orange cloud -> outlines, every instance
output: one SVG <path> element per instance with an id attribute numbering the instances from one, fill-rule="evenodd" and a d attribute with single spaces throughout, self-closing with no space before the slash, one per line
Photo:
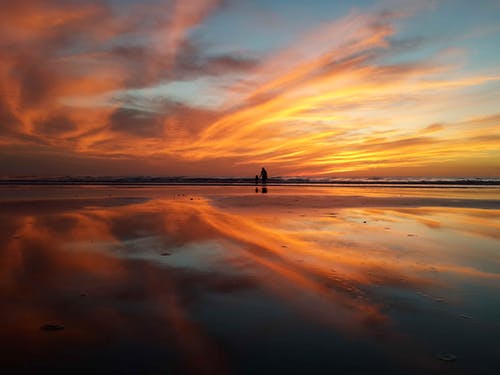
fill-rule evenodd
<path id="1" fill-rule="evenodd" d="M 316 175 L 335 174 L 376 174 L 382 171 L 399 175 L 428 166 L 427 174 L 437 174 L 439 163 L 458 169 L 467 166 L 469 175 L 486 159 L 498 161 L 498 123 L 496 115 L 484 110 L 481 103 L 469 106 L 463 93 L 474 87 L 496 84 L 500 76 L 490 73 L 465 73 L 441 52 L 410 62 L 389 62 L 403 50 L 414 48 L 414 43 L 399 40 L 396 24 L 411 16 L 411 12 L 353 11 L 343 18 L 325 23 L 297 38 L 291 45 L 260 60 L 254 56 L 209 54 L 210 49 L 191 37 L 191 32 L 222 5 L 216 0 L 178 1 L 155 1 L 153 6 L 131 2 L 117 10 L 98 2 L 66 4 L 23 0 L 14 4 L 6 1 L 0 29 L 2 44 L 10 47 L 0 52 L 0 143 L 16 159 L 15 147 L 32 147 L 33 154 L 66 154 L 76 158 L 127 159 L 142 164 L 168 165 L 157 170 L 175 174 L 173 164 L 183 165 L 187 174 L 197 174 L 208 161 L 219 164 L 214 174 L 237 174 L 253 170 L 255 165 L 269 165 L 273 174 Z M 209 87 L 199 95 L 207 95 L 212 89 L 220 104 L 207 109 L 162 93 L 164 83 L 190 82 L 193 99 L 203 78 Z M 455 114 L 456 100 L 464 115 Z"/>

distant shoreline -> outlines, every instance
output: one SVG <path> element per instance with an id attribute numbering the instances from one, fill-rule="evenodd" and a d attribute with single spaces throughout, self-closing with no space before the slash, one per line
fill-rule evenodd
<path id="1" fill-rule="evenodd" d="M 110 186 L 255 186 L 255 180 L 251 178 L 206 178 L 184 177 L 72 177 L 65 178 L 18 178 L 0 179 L 0 186 L 13 186 L 17 185 L 28 186 L 58 185 L 63 186 L 85 186 L 89 185 Z M 408 179 L 388 178 L 379 179 L 373 178 L 347 179 L 318 179 L 296 178 L 271 178 L 266 185 L 277 186 L 348 186 L 415 187 L 448 187 L 500 186 L 500 178 L 415 178 Z"/>

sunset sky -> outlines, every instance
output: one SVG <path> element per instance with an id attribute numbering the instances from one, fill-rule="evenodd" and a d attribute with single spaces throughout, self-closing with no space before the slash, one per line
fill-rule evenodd
<path id="1" fill-rule="evenodd" d="M 500 176 L 500 0 L 373 1 L 233 0 L 0 0 L 0 176 L 37 175 L 173 175 L 196 176 L 254 176 L 264 165 L 273 176 Z"/>

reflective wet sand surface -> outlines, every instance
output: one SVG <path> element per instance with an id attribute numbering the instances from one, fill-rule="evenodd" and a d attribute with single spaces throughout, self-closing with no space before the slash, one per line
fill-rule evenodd
<path id="1" fill-rule="evenodd" d="M 37 373 L 45 369 L 53 372 L 132 373 L 352 373 L 419 374 L 423 373 L 496 374 L 500 324 L 500 188 L 484 188 L 268 187 L 264 193 L 261 187 L 74 187 L 1 187 L 0 225 L 0 369 Z"/>

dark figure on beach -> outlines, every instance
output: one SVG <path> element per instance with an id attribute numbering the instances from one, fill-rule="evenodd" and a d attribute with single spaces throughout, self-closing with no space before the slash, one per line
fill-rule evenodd
<path id="1" fill-rule="evenodd" d="M 259 180 L 259 176 L 257 175 L 255 175 L 255 184 L 258 185 Z"/>
<path id="2" fill-rule="evenodd" d="M 268 175 L 266 170 L 264 167 L 261 169 L 261 173 L 260 176 L 262 180 L 262 184 L 266 184 L 267 183 L 267 179 Z"/>

